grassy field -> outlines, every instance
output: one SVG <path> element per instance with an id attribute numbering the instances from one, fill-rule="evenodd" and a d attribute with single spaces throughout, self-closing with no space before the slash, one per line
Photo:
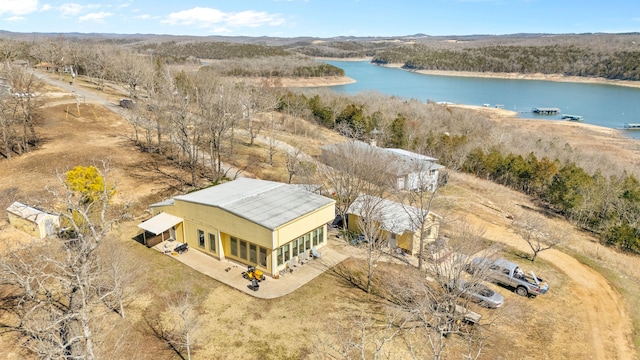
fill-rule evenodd
<path id="1" fill-rule="evenodd" d="M 133 130 L 126 120 L 109 110 L 91 104 L 81 105 L 79 114 L 68 112 L 64 103 L 45 108 L 37 129 L 44 139 L 38 150 L 9 161 L 0 161 L 0 206 L 6 207 L 15 199 L 46 208 L 53 200 L 46 189 L 58 183 L 57 174 L 77 165 L 88 165 L 107 158 L 112 169 L 108 176 L 118 187 L 117 204 L 131 203 L 130 220 L 121 222 L 110 239 L 130 260 L 133 275 L 124 319 L 112 313 L 104 314 L 103 331 L 104 341 L 98 345 L 104 358 L 124 358 L 133 353 L 139 359 L 173 359 L 181 356 L 167 344 L 160 329 L 172 320 L 167 312 L 168 304 L 187 293 L 194 305 L 194 359 L 323 359 L 336 354 L 365 331 L 371 348 L 389 329 L 385 328 L 393 308 L 382 296 L 367 294 L 345 279 L 343 273 L 362 274 L 362 265 L 356 255 L 340 265 L 340 271 L 329 271 L 288 296 L 271 300 L 260 300 L 228 287 L 132 240 L 140 232 L 136 225 L 148 216 L 147 206 L 185 190 L 190 175 L 163 157 L 140 151 L 133 142 Z M 588 358 L 601 353 L 604 358 L 632 359 L 635 355 L 620 346 L 614 332 L 634 329 L 633 337 L 637 349 L 639 345 L 640 304 L 638 259 L 604 248 L 593 254 L 593 239 L 558 219 L 550 219 L 572 236 L 564 251 L 548 250 L 534 264 L 525 259 L 526 247 L 514 236 L 507 214 L 516 203 L 536 208 L 525 196 L 494 184 L 459 174 L 453 176 L 441 194 L 436 211 L 451 220 L 463 219 L 486 229 L 484 243 L 504 245 L 503 255 L 534 271 L 550 283 L 550 293 L 535 299 L 521 298 L 504 288 L 493 287 L 506 297 L 506 306 L 495 311 L 472 307 L 484 315 L 481 332 L 484 343 L 482 359 L 511 358 L 549 359 Z M 271 180 L 286 181 L 287 175 L 282 151 L 277 156 L 273 166 L 269 165 L 267 144 L 261 143 L 249 147 L 247 139 L 241 138 L 235 145 L 235 165 L 248 175 Z M 341 140 L 335 133 L 298 119 L 298 134 L 291 134 L 291 119 L 283 119 L 284 128 L 273 136 L 292 146 L 303 146 L 309 155 L 319 155 L 319 146 Z M 385 346 L 392 359 L 408 358 L 410 343 L 427 355 L 429 346 L 414 332 L 408 331 Z M 31 239 L 9 227 L 4 212 L 0 217 L 0 244 Z M 0 359 L 26 358 L 24 352 L 10 345 L 16 343 L 11 334 L 2 334 L 0 344 L 7 350 Z M 468 349 L 462 337 L 453 336 L 447 339 L 446 353 L 453 359 Z M 404 274 L 395 264 L 379 264 L 381 277 L 391 273 L 400 278 Z M 622 321 L 626 311 L 633 318 L 633 326 Z M 603 291 L 611 283 L 617 291 Z M 625 312 L 617 313 L 616 300 Z M 585 277 L 576 278 L 576 271 Z"/>

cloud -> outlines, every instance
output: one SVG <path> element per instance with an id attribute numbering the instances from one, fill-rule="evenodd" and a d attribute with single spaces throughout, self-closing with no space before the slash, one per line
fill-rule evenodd
<path id="1" fill-rule="evenodd" d="M 75 3 L 65 3 L 58 7 L 59 11 L 60 9 L 62 17 L 68 17 L 77 15 L 86 10 L 92 9 L 101 7 L 100 5 L 94 4 L 83 5 Z"/>
<path id="2" fill-rule="evenodd" d="M 141 14 L 143 15 L 139 15 L 132 18 L 135 19 L 139 19 L 144 20 L 153 18 L 152 17 L 152 16 L 148 14 Z"/>
<path id="3" fill-rule="evenodd" d="M 96 13 L 90 13 L 80 17 L 79 20 L 81 22 L 88 21 L 101 22 L 99 23 L 104 22 L 104 19 L 113 15 L 112 13 L 106 12 L 100 12 Z"/>
<path id="4" fill-rule="evenodd" d="M 38 0 L 0 0 L 0 15 L 5 13 L 15 15 L 25 15 L 37 11 L 38 7 Z"/>
<path id="5" fill-rule="evenodd" d="M 21 16 L 12 16 L 8 18 L 3 19 L 6 21 L 9 22 L 20 22 L 26 20 L 26 18 Z"/>
<path id="6" fill-rule="evenodd" d="M 265 25 L 275 26 L 283 24 L 284 20 L 280 16 L 276 14 L 270 14 L 263 12 L 258 12 L 249 10 L 251 11 L 245 11 L 229 15 L 227 23 L 232 26 L 240 26 L 257 27 Z"/>
<path id="7" fill-rule="evenodd" d="M 40 9 L 41 12 L 47 11 L 51 9 L 52 8 L 51 5 L 47 4 L 44 4 Z"/>
<path id="8" fill-rule="evenodd" d="M 83 7 L 82 5 L 73 3 L 65 3 L 60 6 L 59 8 L 60 12 L 61 10 L 62 16 L 73 16 L 78 14 L 82 11 Z"/>
<path id="9" fill-rule="evenodd" d="M 173 25 L 177 24 L 186 25 L 199 25 L 205 27 L 210 26 L 214 24 L 224 22 L 225 14 L 217 9 L 196 7 L 191 9 L 169 14 L 167 19 L 162 22 L 164 22 Z"/>
<path id="10" fill-rule="evenodd" d="M 216 32 L 231 32 L 230 28 L 245 27 L 276 26 L 284 23 L 284 19 L 278 14 L 272 14 L 265 12 L 260 12 L 251 10 L 234 13 L 226 13 L 216 9 L 197 7 L 188 10 L 172 13 L 161 22 L 173 25 L 178 25 L 197 26 L 201 28 L 208 28 Z"/>

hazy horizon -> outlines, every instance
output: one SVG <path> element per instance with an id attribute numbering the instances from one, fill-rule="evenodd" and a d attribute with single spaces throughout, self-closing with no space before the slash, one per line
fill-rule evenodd
<path id="1" fill-rule="evenodd" d="M 422 34 L 430 36 L 455 36 L 533 34 L 628 33 L 640 31 L 640 3 L 627 0 L 615 0 L 604 2 L 593 0 L 581 1 L 578 6 L 566 1 L 541 0 L 438 0 L 428 3 L 416 0 L 392 2 L 376 0 L 289 0 L 207 1 L 205 6 L 198 0 L 170 1 L 111 0 L 79 1 L 0 0 L 0 30 L 21 33 L 63 33 L 137 35 L 280 37 L 284 38 L 307 37 L 329 38 L 336 37 L 395 37 Z"/>

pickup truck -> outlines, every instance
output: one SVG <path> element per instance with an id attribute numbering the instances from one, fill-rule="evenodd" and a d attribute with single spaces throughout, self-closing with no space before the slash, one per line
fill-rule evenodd
<path id="1" fill-rule="evenodd" d="M 492 262 L 486 258 L 479 257 L 473 259 L 470 268 L 474 271 L 481 271 L 486 274 L 488 280 L 506 286 L 513 288 L 518 295 L 523 296 L 529 296 L 534 297 L 540 294 L 545 294 L 548 290 L 548 284 L 542 279 L 538 277 L 531 270 L 530 275 L 525 274 L 517 264 L 503 259 L 499 259 Z"/>

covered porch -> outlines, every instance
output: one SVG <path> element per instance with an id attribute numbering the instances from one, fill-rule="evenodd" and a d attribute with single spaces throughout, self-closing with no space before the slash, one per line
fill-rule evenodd
<path id="1" fill-rule="evenodd" d="M 148 247 L 152 247 L 166 240 L 182 240 L 182 233 L 175 230 L 181 230 L 183 221 L 183 219 L 163 212 L 139 224 L 138 227 L 144 230 L 143 237 L 143 244 Z"/>

